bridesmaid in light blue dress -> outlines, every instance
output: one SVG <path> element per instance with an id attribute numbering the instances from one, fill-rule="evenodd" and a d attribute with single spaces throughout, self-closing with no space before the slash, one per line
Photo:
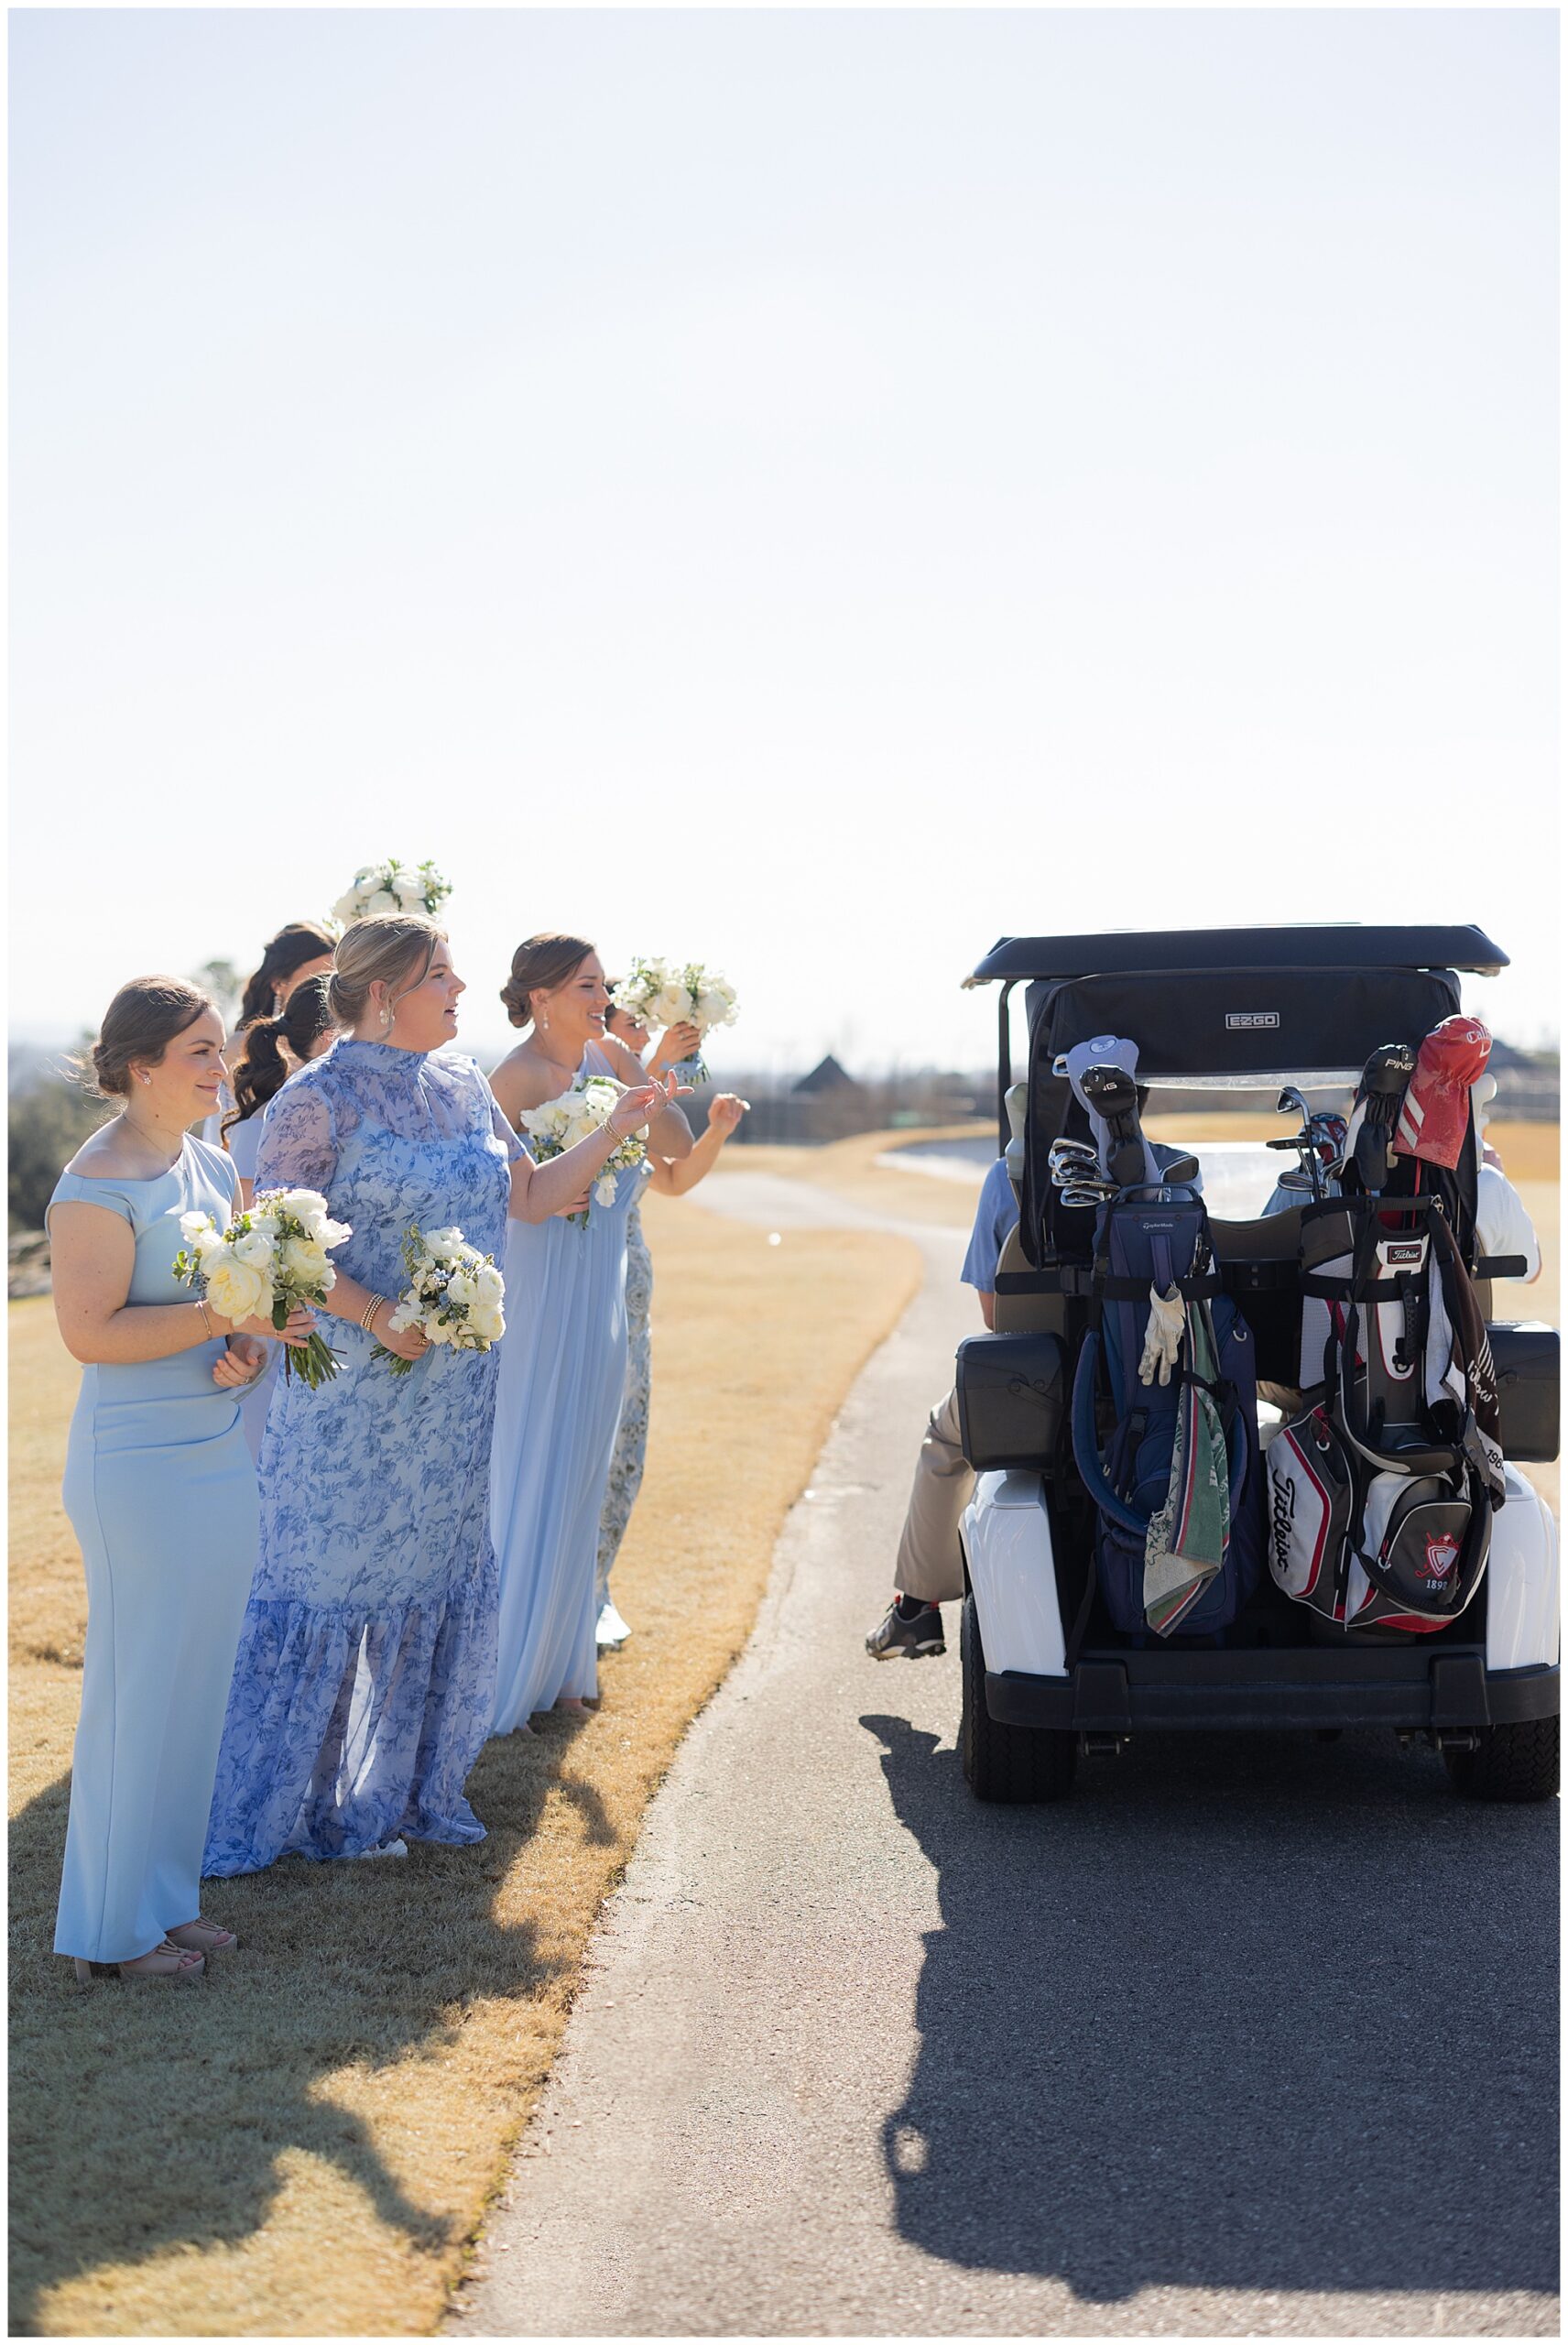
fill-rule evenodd
<path id="1" fill-rule="evenodd" d="M 405 1854 L 408 1837 L 458 1846 L 485 1837 L 463 1786 L 488 1727 L 495 1669 L 496 1570 L 488 1522 L 489 1446 L 499 1352 L 461 1352 L 391 1326 L 394 1300 L 407 1282 L 400 1250 L 408 1229 L 458 1226 L 479 1251 L 501 1258 L 509 1214 L 549 1214 L 578 1190 L 616 1142 L 606 1133 L 536 1172 L 472 1059 L 448 1055 L 463 987 L 441 933 L 423 918 L 392 915 L 353 923 L 338 944 L 330 1001 L 349 1036 L 285 1084 L 267 1111 L 256 1172 L 260 1186 L 310 1186 L 354 1234 L 332 1253 L 338 1280 L 326 1301 L 342 1372 L 315 1391 L 298 1380 L 278 1388 L 263 1440 L 260 1555 L 234 1669 L 209 1827 L 206 1871 L 223 1876 L 261 1869 L 287 1852 L 315 1860 Z M 414 1364 L 406 1376 L 373 1356 L 377 1343 Z"/>
<path id="2" fill-rule="evenodd" d="M 187 1130 L 212 1107 L 223 1074 L 223 1023 L 206 998 L 177 979 L 139 979 L 124 988 L 111 1006 L 93 1057 L 101 1092 L 126 1101 L 123 1112 L 86 1143 L 59 1182 L 49 1209 L 55 1305 L 63 1338 L 84 1369 L 68 1447 L 63 1500 L 84 1555 L 89 1617 L 56 1945 L 88 1977 L 92 1961 L 119 1964 L 127 1974 L 188 1981 L 236 1940 L 198 1911 L 201 1851 L 230 1674 L 257 1548 L 256 1478 L 240 1426 L 238 1395 L 266 1358 L 259 1326 L 231 1333 L 172 1273 L 186 1212 L 228 1221 L 239 1184 L 229 1161 Z M 301 1314 L 290 1335 L 302 1342 L 309 1327 Z"/>
<path id="3" fill-rule="evenodd" d="M 586 1227 L 559 1216 L 539 1226 L 514 1226 L 506 1255 L 510 1331 L 502 1356 L 492 1459 L 491 1518 L 500 1572 L 499 1647 L 493 1731 L 526 1730 L 531 1714 L 556 1707 L 577 1707 L 596 1693 L 597 1547 L 600 1520 L 626 1380 L 627 1332 L 626 1296 L 627 1216 L 648 1177 L 646 1163 L 617 1172 L 614 1203 L 585 1199 Z M 638 1084 L 644 1070 L 626 1046 L 604 1034 L 608 994 L 598 955 L 584 939 L 544 934 L 519 946 L 503 998 L 515 1025 L 535 1024 L 535 1036 L 507 1056 L 492 1077 L 496 1097 L 513 1119 L 593 1074 Z M 692 1138 L 682 1116 L 670 1106 L 651 1125 L 649 1145 L 672 1157 L 689 1154 Z M 678 1061 L 688 1029 L 667 1035 L 649 1072 Z"/>

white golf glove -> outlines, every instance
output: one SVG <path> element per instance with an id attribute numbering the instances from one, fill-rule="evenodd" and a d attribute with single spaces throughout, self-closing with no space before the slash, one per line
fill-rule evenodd
<path id="1" fill-rule="evenodd" d="M 1175 1283 L 1163 1298 L 1152 1284 L 1149 1291 L 1150 1312 L 1138 1371 L 1140 1381 L 1147 1386 L 1152 1383 L 1158 1368 L 1160 1385 L 1168 1387 L 1180 1350 L 1184 1327 L 1185 1305 Z"/>

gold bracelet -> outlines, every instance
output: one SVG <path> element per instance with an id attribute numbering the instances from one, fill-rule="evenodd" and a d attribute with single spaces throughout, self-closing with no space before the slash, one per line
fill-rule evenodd
<path id="1" fill-rule="evenodd" d="M 385 1298 L 378 1295 L 374 1295 L 362 1315 L 360 1325 L 365 1331 L 373 1333 L 373 1319 Z"/>
<path id="2" fill-rule="evenodd" d="M 215 1333 L 206 1302 L 203 1298 L 197 1298 L 197 1307 L 201 1315 L 206 1331 L 206 1339 L 216 1340 Z"/>

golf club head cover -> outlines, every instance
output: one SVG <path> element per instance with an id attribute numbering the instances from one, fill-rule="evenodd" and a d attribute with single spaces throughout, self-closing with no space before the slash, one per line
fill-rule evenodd
<path id="1" fill-rule="evenodd" d="M 1416 1051 L 1407 1043 L 1379 1045 L 1368 1058 L 1360 1082 L 1347 1132 L 1346 1160 L 1353 1162 L 1367 1193 L 1381 1192 L 1391 1168 L 1390 1144 L 1402 1097 L 1416 1063 Z"/>
<path id="2" fill-rule="evenodd" d="M 1457 1013 L 1443 1020 L 1424 1038 L 1399 1114 L 1393 1143 L 1395 1152 L 1455 1170 L 1464 1143 L 1470 1109 L 1469 1087 L 1482 1077 L 1492 1045 L 1491 1033 L 1478 1019 Z"/>
<path id="3" fill-rule="evenodd" d="M 1161 1173 L 1138 1127 L 1136 1088 L 1138 1046 L 1134 1040 L 1104 1034 L 1075 1046 L 1065 1054 L 1066 1073 L 1074 1093 L 1089 1117 L 1103 1173 L 1125 1186 L 1139 1181 L 1155 1183 L 1160 1181 Z M 1132 1132 L 1114 1132 L 1083 1087 L 1083 1076 L 1096 1067 L 1116 1069 L 1133 1085 Z M 1134 1143 L 1141 1152 L 1141 1169 L 1127 1158 L 1127 1171 L 1112 1162 L 1115 1151 Z"/>

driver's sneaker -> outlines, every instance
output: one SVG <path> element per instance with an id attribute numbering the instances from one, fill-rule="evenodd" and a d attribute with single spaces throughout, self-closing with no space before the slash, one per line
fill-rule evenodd
<path id="1" fill-rule="evenodd" d="M 946 1652 L 940 1606 L 922 1604 L 906 1613 L 909 1599 L 897 1598 L 879 1625 L 866 1638 L 866 1650 L 875 1659 L 936 1657 Z"/>

